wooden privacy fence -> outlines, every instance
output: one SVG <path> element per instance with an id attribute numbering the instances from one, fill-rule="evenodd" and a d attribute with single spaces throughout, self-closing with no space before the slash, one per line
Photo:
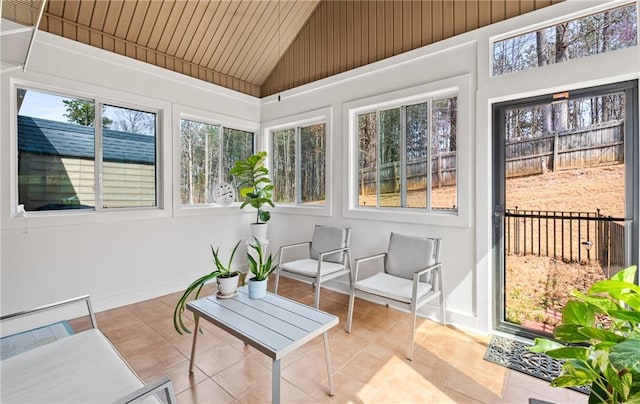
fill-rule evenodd
<path id="1" fill-rule="evenodd" d="M 452 185 L 456 185 L 456 151 L 438 154 L 431 157 L 431 188 Z M 428 162 L 427 157 L 408 161 L 406 177 L 407 185 L 407 191 L 418 190 L 423 190 L 427 188 L 427 166 Z M 391 163 L 380 165 L 380 193 L 395 193 L 400 191 L 401 171 L 400 161 Z M 359 178 L 360 184 L 360 195 L 376 195 L 376 175 L 377 171 L 374 167 L 373 168 L 361 169 Z"/>
<path id="2" fill-rule="evenodd" d="M 575 212 L 531 210 L 520 210 L 516 207 L 515 209 L 506 209 L 504 217 L 504 246 L 506 254 L 545 256 L 569 262 L 578 262 L 598 260 L 603 267 L 611 267 L 620 268 L 625 265 L 625 230 L 624 219 L 601 215 L 600 210 L 593 212 Z"/>
<path id="3" fill-rule="evenodd" d="M 552 134 L 534 139 L 520 139 L 507 142 L 505 150 L 506 166 L 506 178 L 544 173 L 548 170 L 553 171 L 575 168 L 614 164 L 624 162 L 624 126 L 623 121 L 611 121 L 604 124 L 596 125 L 578 130 Z"/>

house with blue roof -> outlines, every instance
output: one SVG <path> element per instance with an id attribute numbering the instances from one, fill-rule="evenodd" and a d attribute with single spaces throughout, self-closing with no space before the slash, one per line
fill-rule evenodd
<path id="1" fill-rule="evenodd" d="M 94 127 L 18 115 L 17 123 L 20 135 L 18 139 L 19 167 L 19 186 L 20 203 L 24 205 L 26 211 L 65 209 L 92 209 L 95 205 L 95 163 L 95 134 Z M 104 208 L 112 208 L 122 206 L 152 206 L 155 202 L 155 158 L 156 138 L 151 136 L 108 129 L 103 129 L 102 140 L 104 195 Z"/>

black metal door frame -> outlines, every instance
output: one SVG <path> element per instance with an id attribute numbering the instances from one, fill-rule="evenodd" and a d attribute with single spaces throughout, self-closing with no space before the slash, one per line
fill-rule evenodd
<path id="1" fill-rule="evenodd" d="M 493 178 L 493 227 L 494 287 L 494 329 L 511 334 L 530 339 L 544 334 L 505 321 L 505 256 L 504 235 L 506 183 L 505 179 L 505 110 L 517 106 L 521 107 L 553 102 L 553 94 L 544 95 L 492 104 Z M 624 134 L 625 144 L 626 218 L 631 221 L 631 234 L 629 258 L 632 264 L 638 264 L 639 212 L 640 143 L 638 109 L 638 80 L 628 81 L 569 91 L 569 100 L 577 98 L 594 97 L 619 92 L 625 93 L 625 130 Z"/>

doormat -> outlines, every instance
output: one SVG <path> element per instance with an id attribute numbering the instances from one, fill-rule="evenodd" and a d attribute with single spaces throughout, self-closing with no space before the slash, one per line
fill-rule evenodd
<path id="1" fill-rule="evenodd" d="M 0 361 L 43 345 L 48 344 L 57 340 L 75 334 L 68 321 L 64 320 L 59 322 L 0 338 Z"/>
<path id="2" fill-rule="evenodd" d="M 543 380 L 550 381 L 557 377 L 560 373 L 564 361 L 552 358 L 544 354 L 530 352 L 527 348 L 532 344 L 526 344 L 515 340 L 493 335 L 483 359 Z M 569 387 L 574 390 L 588 395 L 590 392 L 589 386 Z"/>

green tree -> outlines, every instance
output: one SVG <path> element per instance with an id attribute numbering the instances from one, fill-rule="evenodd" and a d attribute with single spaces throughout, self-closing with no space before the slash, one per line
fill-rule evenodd
<path id="1" fill-rule="evenodd" d="M 95 112 L 95 106 L 94 102 L 77 99 L 67 99 L 62 101 L 65 106 L 66 112 L 63 116 L 70 122 L 85 126 L 94 126 Z M 114 122 L 110 119 L 103 116 L 102 121 L 104 127 L 108 127 Z"/>

